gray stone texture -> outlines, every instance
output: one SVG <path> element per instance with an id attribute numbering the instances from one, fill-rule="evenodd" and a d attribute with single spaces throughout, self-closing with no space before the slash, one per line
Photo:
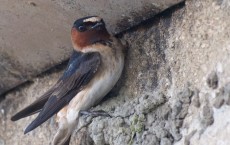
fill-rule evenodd
<path id="1" fill-rule="evenodd" d="M 71 140 L 71 144 L 85 145 L 89 144 L 102 145 L 170 145 L 174 144 L 179 145 L 203 145 L 230 144 L 229 132 L 230 112 L 230 68 L 230 2 L 227 0 L 189 0 L 176 6 L 137 26 L 121 34 L 120 38 L 127 41 L 129 45 L 127 53 L 125 68 L 121 78 L 116 86 L 99 105 L 95 106 L 92 110 L 103 110 L 109 113 L 111 117 L 93 117 L 82 116 L 74 134 Z M 59 67 L 32 79 L 33 81 L 28 83 L 14 91 L 9 92 L 0 103 L 0 138 L 5 144 L 16 145 L 26 144 L 37 145 L 49 144 L 54 135 L 57 128 L 54 117 L 27 135 L 23 135 L 23 131 L 30 121 L 36 117 L 34 116 L 15 122 L 10 122 L 10 117 L 17 111 L 30 103 L 41 95 L 54 84 L 62 73 L 65 63 Z"/>

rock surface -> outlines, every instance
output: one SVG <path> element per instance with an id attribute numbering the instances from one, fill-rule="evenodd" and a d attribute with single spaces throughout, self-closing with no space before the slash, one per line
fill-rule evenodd
<path id="1" fill-rule="evenodd" d="M 103 110 L 109 113 L 112 117 L 97 117 L 93 118 L 84 116 L 80 117 L 80 122 L 71 140 L 71 144 L 88 145 L 86 144 L 105 145 L 175 145 L 230 144 L 229 134 L 230 96 L 230 38 L 230 3 L 226 0 L 189 0 L 172 8 L 143 23 L 142 24 L 123 33 L 120 37 L 128 42 L 129 46 L 127 54 L 125 68 L 122 77 L 116 86 L 99 105 L 95 106 L 92 110 Z M 0 132 L 0 140 L 5 144 L 17 145 L 24 144 L 38 145 L 49 144 L 55 133 L 57 127 L 55 123 L 55 116 L 38 128 L 27 135 L 23 135 L 23 130 L 35 116 L 30 117 L 16 122 L 11 122 L 10 117 L 18 110 L 26 106 L 42 94 L 55 83 L 58 78 L 61 74 L 65 65 L 52 70 L 36 78 L 31 82 L 7 94 L 0 104 L 0 121 L 1 125 Z M 82 125 L 86 125 L 82 129 L 78 130 Z"/>

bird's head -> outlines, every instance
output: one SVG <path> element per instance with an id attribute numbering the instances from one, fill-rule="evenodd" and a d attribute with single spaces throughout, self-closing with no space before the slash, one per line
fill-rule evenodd
<path id="1" fill-rule="evenodd" d="M 74 23 L 71 32 L 71 37 L 74 48 L 76 50 L 80 51 L 86 47 L 101 41 L 105 41 L 109 39 L 110 35 L 106 29 L 103 19 L 97 16 L 89 16 L 76 20 Z"/>

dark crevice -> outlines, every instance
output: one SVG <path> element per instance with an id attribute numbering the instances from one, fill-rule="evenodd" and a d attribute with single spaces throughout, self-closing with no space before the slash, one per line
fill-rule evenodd
<path id="1" fill-rule="evenodd" d="M 155 24 L 159 23 L 159 20 L 163 18 L 163 19 L 167 18 L 165 19 L 170 19 L 170 18 L 174 12 L 181 9 L 185 6 L 185 2 L 181 2 L 181 3 L 175 5 L 169 8 L 168 8 L 160 13 L 157 14 L 153 17 L 141 22 L 135 26 L 131 27 L 126 30 L 123 31 L 116 34 L 114 35 L 118 38 L 122 38 L 123 34 L 127 33 L 131 33 L 131 32 L 135 31 L 141 27 L 149 28 L 153 26 Z M 170 25 L 170 22 L 166 20 L 167 22 L 166 21 L 165 25 Z"/>

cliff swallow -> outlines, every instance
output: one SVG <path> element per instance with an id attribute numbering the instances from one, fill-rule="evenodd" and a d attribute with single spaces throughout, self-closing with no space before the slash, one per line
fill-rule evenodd
<path id="1" fill-rule="evenodd" d="M 56 84 L 36 101 L 13 116 L 10 120 L 15 121 L 33 114 L 39 113 L 35 120 L 25 129 L 25 134 L 36 128 L 57 113 L 57 121 L 59 128 L 52 142 L 53 145 L 59 145 L 68 144 L 72 133 L 75 127 L 78 123 L 79 116 L 81 110 L 88 110 L 102 99 L 115 85 L 121 75 L 124 64 L 124 47 L 118 39 L 109 34 L 105 26 L 103 19 L 97 16 L 89 16 L 76 20 L 73 25 L 71 32 L 71 38 L 74 49 L 66 69 L 62 77 L 58 80 Z"/>

